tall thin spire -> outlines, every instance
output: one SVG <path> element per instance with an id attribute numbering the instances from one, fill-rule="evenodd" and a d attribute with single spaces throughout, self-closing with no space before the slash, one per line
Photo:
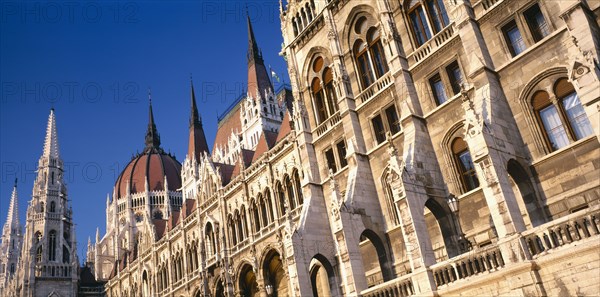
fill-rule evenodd
<path id="1" fill-rule="evenodd" d="M 154 122 L 154 119 L 152 107 L 151 94 L 150 90 L 148 91 L 149 103 L 149 120 L 147 130 L 145 137 L 145 139 L 146 149 L 155 148 L 159 148 L 160 146 L 160 136 L 157 131 L 156 126 Z"/>
<path id="2" fill-rule="evenodd" d="M 252 63 L 250 62 L 263 64 L 262 54 L 259 49 L 255 38 L 250 18 L 248 12 L 247 13 L 247 18 L 248 40 L 248 54 L 247 52 L 248 64 Z"/>
<path id="3" fill-rule="evenodd" d="M 191 89 L 191 110 L 190 123 L 190 127 L 191 127 L 197 124 L 202 125 L 201 120 L 201 118 L 198 112 L 195 95 L 193 83 L 190 77 Z"/>
<path id="4" fill-rule="evenodd" d="M 200 159 L 200 155 L 204 152 L 209 153 L 208 146 L 202 124 L 200 116 L 198 112 L 193 84 L 191 81 L 191 104 L 190 127 L 188 149 L 188 158 L 194 156 L 197 163 Z"/>
<path id="5" fill-rule="evenodd" d="M 272 91 L 273 89 L 271 81 L 263 60 L 262 54 L 259 49 L 255 37 L 249 15 L 247 13 L 248 42 L 248 51 L 247 55 L 248 61 L 248 95 L 253 98 L 264 97 L 265 92 Z"/>
<path id="6" fill-rule="evenodd" d="M 56 127 L 56 121 L 53 107 L 50 111 L 50 113 L 47 126 L 46 135 L 44 146 L 44 149 L 42 157 L 49 158 L 59 158 L 59 148 Z"/>
<path id="7" fill-rule="evenodd" d="M 19 228 L 20 230 L 19 213 L 18 206 L 17 183 L 17 179 L 15 179 L 15 182 L 9 206 L 7 218 L 6 222 L 5 227 L 10 229 Z"/>

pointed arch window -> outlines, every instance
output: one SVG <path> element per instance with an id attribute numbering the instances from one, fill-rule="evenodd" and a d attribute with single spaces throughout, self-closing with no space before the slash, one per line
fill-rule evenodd
<path id="1" fill-rule="evenodd" d="M 355 60 L 356 62 L 360 78 L 363 88 L 367 88 L 369 86 L 374 82 L 373 69 L 370 59 L 368 57 L 368 48 L 367 43 L 359 39 L 355 44 L 354 49 Z"/>
<path id="2" fill-rule="evenodd" d="M 39 246 L 36 251 L 36 259 L 35 257 L 36 263 L 38 263 L 42 261 L 42 253 L 43 251 L 42 246 Z"/>
<path id="3" fill-rule="evenodd" d="M 57 231 L 53 230 L 49 232 L 48 251 L 48 257 L 49 261 L 56 261 L 56 240 L 57 240 L 56 236 L 56 232 Z"/>
<path id="4" fill-rule="evenodd" d="M 358 18 L 353 27 L 355 32 L 358 36 L 354 42 L 353 53 L 357 71 L 362 88 L 367 88 L 378 79 L 388 72 L 388 67 L 380 36 L 379 28 L 375 26 L 370 25 L 369 22 L 374 23 L 365 16 L 363 16 Z"/>
<path id="5" fill-rule="evenodd" d="M 323 57 L 317 56 L 312 63 L 310 77 L 312 77 L 311 84 L 311 92 L 313 97 L 317 124 L 320 124 L 336 113 L 339 109 L 336 93 L 333 82 L 333 72 L 331 68 L 326 66 Z"/>
<path id="6" fill-rule="evenodd" d="M 430 39 L 436 34 L 443 30 L 449 23 L 448 15 L 442 0 L 414 0 L 409 3 L 407 8 L 408 14 L 408 18 L 410 21 L 412 34 L 418 46 L 422 45 Z"/>
<path id="7" fill-rule="evenodd" d="M 459 172 L 463 190 L 467 192 L 479 187 L 479 183 L 476 172 L 475 167 L 472 160 L 471 155 L 466 142 L 461 138 L 456 138 L 452 143 L 452 152 Z"/>
<path id="8" fill-rule="evenodd" d="M 552 151 L 568 146 L 572 142 L 587 137 L 593 133 L 591 124 L 572 84 L 565 78 L 561 78 L 556 81 L 553 89 L 554 101 L 546 91 L 539 91 L 535 93 L 532 98 L 532 105 L 537 119 L 544 133 L 544 138 Z"/>
<path id="9" fill-rule="evenodd" d="M 50 202 L 50 207 L 49 211 L 53 213 L 56 211 L 56 203 L 53 201 Z"/>
<path id="10" fill-rule="evenodd" d="M 67 264 L 70 263 L 70 254 L 68 248 L 65 246 L 63 246 L 63 252 L 62 250 L 63 256 L 63 263 Z"/>

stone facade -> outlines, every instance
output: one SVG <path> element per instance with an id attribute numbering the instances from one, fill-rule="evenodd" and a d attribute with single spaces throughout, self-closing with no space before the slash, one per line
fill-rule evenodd
<path id="1" fill-rule="evenodd" d="M 15 242 L 18 246 L 16 250 L 20 250 L 17 267 L 13 277 L 9 279 L 2 292 L 2 296 L 43 296 L 58 297 L 77 296 L 77 290 L 79 278 L 79 263 L 77 255 L 77 245 L 73 220 L 73 212 L 68 197 L 67 188 L 63 178 L 64 169 L 62 159 L 59 152 L 58 138 L 54 110 L 52 109 L 49 116 L 43 153 L 39 160 L 36 178 L 33 185 L 32 198 L 28 204 L 25 228 L 21 243 L 21 232 L 18 217 L 16 198 L 16 186 L 13 196 L 9 218 L 13 227 L 12 233 L 16 233 Z M 4 228 L 4 237 L 9 229 Z M 3 246 L 9 243 L 3 240 Z"/>
<path id="2" fill-rule="evenodd" d="M 249 21 L 248 91 L 221 117 L 212 153 L 208 150 L 192 87 L 189 150 L 181 166 L 180 187 L 169 191 L 165 170 L 163 192 L 150 192 L 152 174 L 142 175 L 146 185 L 135 190 L 128 185 L 124 195 L 119 194 L 121 177 L 107 201 L 107 233 L 88 243 L 87 265 L 97 281 L 106 282 L 103 289 L 91 286 L 86 296 L 465 296 L 591 296 L 600 294 L 600 113 L 600 32 L 599 25 L 600 3 L 596 1 L 438 0 L 295 0 L 280 8 L 284 42 L 281 54 L 287 61 L 292 90 L 274 92 Z M 162 151 L 151 113 L 146 145 L 155 155 Z M 161 209 L 161 216 L 155 218 L 153 209 Z"/>

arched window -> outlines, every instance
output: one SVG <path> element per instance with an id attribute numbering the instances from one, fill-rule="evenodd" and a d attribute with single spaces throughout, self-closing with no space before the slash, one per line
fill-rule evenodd
<path id="1" fill-rule="evenodd" d="M 380 33 L 378 28 L 371 24 L 369 24 L 374 22 L 368 20 L 366 16 L 363 16 L 358 18 L 358 19 L 354 25 L 354 32 L 356 37 L 353 48 L 353 53 L 360 81 L 363 88 L 367 88 L 379 78 L 388 72 L 388 67 L 380 37 Z"/>
<path id="2" fill-rule="evenodd" d="M 42 212 L 43 214 L 44 210 L 44 202 L 40 202 L 40 212 Z"/>
<path id="3" fill-rule="evenodd" d="M 355 44 L 354 49 L 355 60 L 356 62 L 360 78 L 363 88 L 366 88 L 371 85 L 374 81 L 373 73 L 373 69 L 369 58 L 368 57 L 368 48 L 367 43 L 359 39 Z"/>
<path id="4" fill-rule="evenodd" d="M 56 231 L 53 230 L 49 232 L 48 252 L 49 261 L 56 261 Z"/>
<path id="5" fill-rule="evenodd" d="M 257 203 L 253 203 L 252 209 L 254 220 L 254 231 L 255 233 L 259 231 L 260 231 L 261 227 L 260 217 L 259 214 L 258 207 Z"/>
<path id="6" fill-rule="evenodd" d="M 387 63 L 384 55 L 382 43 L 381 42 L 379 30 L 373 27 L 369 29 L 367 36 L 367 41 L 369 45 L 369 49 L 371 57 L 373 61 L 376 76 L 379 77 L 383 76 L 388 70 Z"/>
<path id="7" fill-rule="evenodd" d="M 337 96 L 333 85 L 333 73 L 331 69 L 332 68 L 326 67 L 324 71 L 323 77 L 326 96 L 330 115 L 338 111 L 339 108 L 337 100 Z"/>
<path id="8" fill-rule="evenodd" d="M 316 119 L 317 124 L 320 124 L 336 113 L 339 109 L 337 101 L 337 97 L 333 82 L 333 72 L 331 68 L 326 66 L 326 62 L 324 56 L 318 56 L 313 59 L 309 73 L 308 79 L 311 83 L 310 88 L 313 99 Z"/>
<path id="9" fill-rule="evenodd" d="M 583 107 L 571 83 L 568 82 L 566 78 L 560 78 L 554 85 L 553 89 L 556 100 L 552 100 L 547 92 L 543 91 L 535 92 L 532 98 L 532 105 L 539 123 L 543 129 L 545 139 L 552 151 L 565 147 L 572 141 L 576 141 L 592 134 L 593 133 L 591 125 Z"/>
<path id="10" fill-rule="evenodd" d="M 456 138 L 452 143 L 451 147 L 454 157 L 460 176 L 463 190 L 467 192 L 476 188 L 479 186 L 479 183 L 474 165 L 466 142 L 461 138 Z"/>
<path id="11" fill-rule="evenodd" d="M 442 0 L 412 0 L 408 5 L 407 9 L 413 36 L 418 46 L 421 46 L 435 34 L 439 32 L 450 23 Z"/>
<path id="12" fill-rule="evenodd" d="M 314 78 L 312 84 L 312 91 L 315 102 L 317 114 L 317 119 L 318 123 L 321 123 L 327 119 L 329 115 L 328 116 L 327 108 L 325 102 L 325 98 L 323 90 L 319 78 Z"/>
<path id="13" fill-rule="evenodd" d="M 50 210 L 48 211 L 52 212 L 52 213 L 56 211 L 56 205 L 54 201 L 51 201 L 50 204 Z"/>
<path id="14" fill-rule="evenodd" d="M 42 254 L 43 250 L 41 245 L 37 248 L 36 253 L 36 263 L 38 263 L 42 261 Z"/>
<path id="15" fill-rule="evenodd" d="M 15 264 L 13 263 L 11 263 L 10 270 L 10 274 L 13 275 L 15 271 Z"/>
<path id="16" fill-rule="evenodd" d="M 290 208 L 290 210 L 292 210 L 296 208 L 295 197 L 294 188 L 293 190 L 293 185 L 289 177 L 286 177 L 285 184 L 286 184 L 286 188 L 288 199 L 288 204 Z"/>
<path id="17" fill-rule="evenodd" d="M 65 246 L 63 246 L 63 252 L 62 250 L 63 256 L 62 254 L 63 259 L 63 263 L 70 263 L 70 254 L 68 248 Z"/>

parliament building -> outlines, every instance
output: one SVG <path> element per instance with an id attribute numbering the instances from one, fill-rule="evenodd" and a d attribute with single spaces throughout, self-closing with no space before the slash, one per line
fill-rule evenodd
<path id="1" fill-rule="evenodd" d="M 217 135 L 209 147 L 191 83 L 189 124 L 188 152 L 181 163 L 163 147 L 151 103 L 147 131 L 121 131 L 139 136 L 141 152 L 134 156 L 119 176 L 106 202 L 106 232 L 87 242 L 87 252 L 81 268 L 77 257 L 72 214 L 62 176 L 62 160 L 59 153 L 54 111 L 50 115 L 45 145 L 23 231 L 19 221 L 15 186 L 0 248 L 0 296 L 201 296 L 256 297 L 353 296 L 376 297 L 434 296 L 597 296 L 600 292 L 600 1 L 587 0 L 289 0 L 279 5 L 283 41 L 280 55 L 286 60 L 291 84 L 275 88 L 248 16 L 247 89 L 218 119 Z"/>

